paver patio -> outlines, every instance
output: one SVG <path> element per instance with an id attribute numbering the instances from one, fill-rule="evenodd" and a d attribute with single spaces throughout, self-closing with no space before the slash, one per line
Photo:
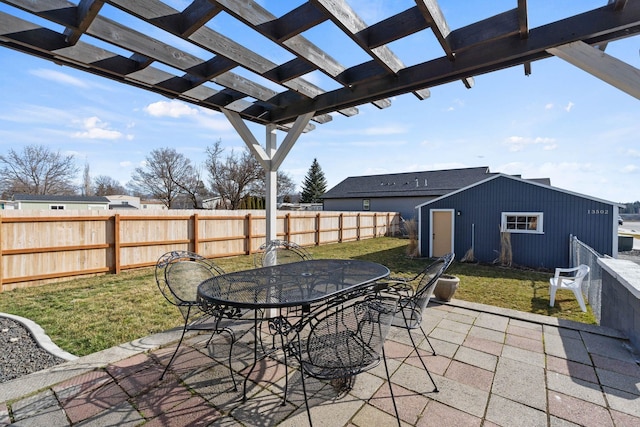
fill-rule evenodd
<path id="1" fill-rule="evenodd" d="M 385 345 L 393 387 L 404 426 L 640 426 L 640 367 L 637 356 L 619 333 L 604 328 L 454 300 L 448 304 L 432 303 L 423 322 L 438 355 L 432 357 L 425 342 L 420 345 L 440 390 L 434 392 L 414 353 L 405 330 L 393 328 Z M 208 335 L 193 335 L 182 348 L 163 381 L 158 380 L 173 350 L 178 336 L 176 331 L 168 331 L 1 384 L 0 391 L 0 425 L 47 426 L 209 426 L 300 426 L 308 424 L 298 369 L 289 369 L 288 401 L 282 406 L 285 371 L 277 353 L 261 361 L 250 377 L 247 402 L 241 401 L 242 381 L 252 360 L 252 333 L 245 334 L 234 347 L 233 365 L 239 389 L 234 392 L 226 361 L 227 342 L 224 336 L 216 336 L 209 348 L 204 348 Z M 314 426 L 396 426 L 382 363 L 372 371 L 359 375 L 349 393 L 337 392 L 331 384 L 309 379 L 309 396 Z"/>

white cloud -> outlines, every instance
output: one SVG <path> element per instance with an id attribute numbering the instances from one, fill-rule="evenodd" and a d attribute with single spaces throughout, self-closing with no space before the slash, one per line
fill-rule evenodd
<path id="1" fill-rule="evenodd" d="M 564 109 L 568 112 L 570 112 L 572 108 L 573 108 L 575 104 L 573 102 L 569 102 L 565 107 Z"/>
<path id="2" fill-rule="evenodd" d="M 639 166 L 633 165 L 626 165 L 620 170 L 624 173 L 633 173 L 637 172 L 640 168 L 637 167 Z"/>
<path id="3" fill-rule="evenodd" d="M 160 118 L 165 117 L 178 119 L 179 118 L 185 119 L 189 118 L 194 121 L 197 126 L 206 129 L 218 131 L 227 131 L 233 128 L 231 125 L 221 113 L 215 111 L 197 107 L 197 108 L 192 107 L 185 103 L 180 101 L 173 100 L 171 101 L 161 101 L 149 104 L 143 110 L 151 116 Z"/>
<path id="4" fill-rule="evenodd" d="M 628 149 L 626 152 L 627 155 L 631 157 L 640 157 L 640 150 L 632 149 Z"/>
<path id="5" fill-rule="evenodd" d="M 524 150 L 525 147 L 532 145 L 536 145 L 540 144 L 543 145 L 543 150 L 552 150 L 556 148 L 555 139 L 546 137 L 542 137 L 530 138 L 518 136 L 511 136 L 506 139 L 504 143 L 508 148 L 510 152 L 518 152 Z"/>
<path id="6" fill-rule="evenodd" d="M 463 101 L 459 99 L 454 99 L 452 102 L 453 105 L 447 107 L 445 111 L 449 112 L 450 111 L 454 111 L 459 107 L 464 107 L 464 105 L 465 105 Z"/>
<path id="7" fill-rule="evenodd" d="M 87 88 L 90 86 L 82 80 L 68 75 L 64 73 L 52 70 L 46 69 L 35 69 L 29 71 L 29 73 L 40 78 L 62 84 L 69 85 L 81 88 Z"/>
<path id="8" fill-rule="evenodd" d="M 86 130 L 79 132 L 75 132 L 71 137 L 78 138 L 112 140 L 116 140 L 125 137 L 124 134 L 116 130 L 109 129 L 109 124 L 103 122 L 97 117 L 93 116 L 85 119 L 82 122 L 82 127 Z M 126 138 L 130 140 L 134 137 L 131 135 L 127 135 Z"/>
<path id="9" fill-rule="evenodd" d="M 124 167 L 128 167 L 132 166 L 132 162 L 130 161 L 121 161 L 119 164 L 119 166 Z"/>
<path id="10" fill-rule="evenodd" d="M 546 104 L 544 108 L 547 110 L 549 110 L 553 108 L 554 106 L 554 104 L 553 103 L 549 103 L 547 104 Z"/>
<path id="11" fill-rule="evenodd" d="M 150 104 L 144 108 L 145 112 L 154 117 L 165 117 L 178 118 L 186 116 L 198 115 L 198 109 L 189 106 L 182 102 L 173 100 L 171 101 L 160 101 Z"/>
<path id="12" fill-rule="evenodd" d="M 74 120 L 74 116 L 67 110 L 31 104 L 26 104 L 18 106 L 15 110 L 8 112 L 0 112 L 0 119 L 17 123 L 37 123 L 56 124 L 65 123 Z"/>

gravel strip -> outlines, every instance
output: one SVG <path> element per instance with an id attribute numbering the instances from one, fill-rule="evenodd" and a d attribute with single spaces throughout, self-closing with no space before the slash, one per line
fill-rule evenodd
<path id="1" fill-rule="evenodd" d="M 65 362 L 66 360 L 55 356 L 40 347 L 28 330 L 18 321 L 8 318 L 0 316 L 0 383 Z"/>

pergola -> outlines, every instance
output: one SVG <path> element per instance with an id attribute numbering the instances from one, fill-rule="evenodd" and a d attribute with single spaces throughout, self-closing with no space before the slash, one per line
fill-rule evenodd
<path id="1" fill-rule="evenodd" d="M 407 8 L 378 22 L 367 24 L 345 0 L 315 0 L 287 2 L 289 12 L 276 16 L 251 0 L 193 0 L 181 11 L 160 0 L 80 0 L 74 3 L 64 0 L 0 0 L 16 13 L 0 13 L 0 45 L 166 96 L 224 113 L 266 172 L 267 240 L 276 238 L 276 172 L 301 134 L 331 120 L 334 112 L 349 117 L 358 114 L 358 105 L 370 103 L 379 108 L 391 107 L 390 97 L 411 93 L 422 100 L 429 98 L 431 87 L 457 81 L 472 89 L 474 76 L 515 66 L 523 66 L 523 74 L 531 74 L 531 62 L 553 56 L 562 58 L 640 100 L 640 70 L 606 54 L 605 49 L 609 42 L 636 35 L 640 30 L 640 0 L 611 0 L 599 8 L 534 28 L 528 28 L 527 0 L 517 0 L 517 7 L 457 29 L 450 28 L 437 0 L 407 1 Z M 308 33 L 329 28 L 340 33 L 366 60 L 346 67 L 312 41 Z M 417 33 L 437 40 L 441 53 L 425 52 L 424 59 L 409 67 L 392 51 L 391 44 L 408 40 Z M 237 36 L 249 32 L 263 39 L 258 48 L 247 48 L 239 40 L 214 30 L 220 17 L 233 21 Z M 275 46 L 287 52 L 289 60 L 277 62 L 262 55 L 267 46 Z M 266 133 L 264 146 L 259 143 L 244 121 L 265 125 Z M 325 89 L 312 82 L 308 76 L 320 72 L 329 83 Z M 281 144 L 277 144 L 276 129 L 288 132 Z M 154 37 L 139 28 L 153 28 Z"/>

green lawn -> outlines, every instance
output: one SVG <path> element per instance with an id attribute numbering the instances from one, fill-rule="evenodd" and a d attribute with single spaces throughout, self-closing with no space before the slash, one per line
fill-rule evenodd
<path id="1" fill-rule="evenodd" d="M 29 318 L 39 324 L 57 345 L 70 353 L 81 356 L 181 325 L 182 319 L 177 309 L 165 301 L 156 287 L 153 268 L 126 271 L 118 275 L 104 275 L 0 293 L 0 311 Z M 549 306 L 548 280 L 551 274 L 475 264 L 454 263 L 447 272 L 460 277 L 460 287 L 453 298 L 588 323 L 596 323 L 591 310 L 583 314 L 571 292 L 558 292 L 554 309 Z M 377 238 L 367 240 L 308 248 L 314 258 L 349 258 L 371 260 L 388 266 L 394 276 L 411 276 L 419 273 L 428 261 L 424 259 L 412 259 L 404 256 L 408 240 L 395 238 Z M 241 256 L 215 260 L 226 271 L 235 271 L 253 267 L 253 257 Z"/>

